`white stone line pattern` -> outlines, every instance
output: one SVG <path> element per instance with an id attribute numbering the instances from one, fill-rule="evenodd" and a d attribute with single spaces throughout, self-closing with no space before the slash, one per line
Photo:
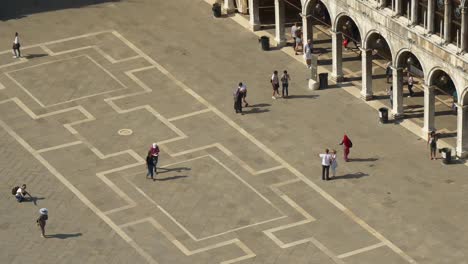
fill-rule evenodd
<path id="1" fill-rule="evenodd" d="M 119 32 L 113 31 L 114 34 L 131 48 L 138 54 L 149 62 L 154 65 L 164 74 L 173 81 L 185 91 L 211 110 L 222 119 L 243 135 L 259 148 L 261 149 L 276 161 L 313 189 L 350 218 L 359 225 L 385 244 L 396 253 L 410 263 L 417 263 L 417 262 L 377 231 L 352 212 L 337 200 L 317 185 L 275 153 L 270 149 L 223 113 L 174 76 L 161 65 L 144 53 L 132 43 L 122 36 Z"/>
<path id="2" fill-rule="evenodd" d="M 168 241 L 172 242 L 177 248 L 187 256 L 189 256 L 214 249 L 226 246 L 232 244 L 236 245 L 245 252 L 245 255 L 240 257 L 220 262 L 223 264 L 229 264 L 241 261 L 247 259 L 252 258 L 256 256 L 253 251 L 249 249 L 246 245 L 237 238 L 222 242 L 218 243 L 205 247 L 194 250 L 190 250 L 186 247 L 175 237 L 158 222 L 152 217 L 141 219 L 136 221 L 124 224 L 118 227 L 123 228 L 143 223 L 150 223 L 154 227 L 166 237 Z"/>
<path id="3" fill-rule="evenodd" d="M 58 60 L 46 62 L 18 69 L 6 72 L 4 74 L 19 87 L 27 94 L 37 103 L 44 108 L 64 104 L 75 101 L 80 100 L 87 98 L 109 93 L 129 88 L 117 78 L 110 72 L 101 65 L 96 61 L 87 55 L 79 55 L 70 58 L 66 58 Z M 123 87 L 121 88 L 102 92 L 90 95 L 88 95 L 73 99 L 53 104 L 49 105 L 45 105 L 38 99 L 27 89 L 23 85 L 10 75 L 10 73 L 21 71 L 25 69 L 34 68 L 39 67 L 43 65 L 50 64 L 62 61 L 70 60 L 81 57 L 85 57 L 87 58 L 107 74 L 115 81 Z"/>
<path id="4" fill-rule="evenodd" d="M 369 251 L 375 249 L 379 248 L 380 247 L 385 246 L 385 243 L 381 242 L 376 244 L 362 248 L 352 251 L 338 255 L 338 258 L 342 259 L 345 258 L 358 254 Z"/>
<path id="5" fill-rule="evenodd" d="M 13 102 L 34 120 L 62 113 L 78 110 L 84 115 L 85 119 L 68 124 L 64 124 L 64 126 L 70 133 L 75 135 L 79 140 L 40 150 L 33 150 L 38 154 L 49 151 L 84 143 L 93 153 L 101 159 L 106 159 L 110 157 L 128 154 L 133 157 L 136 161 L 135 163 L 116 168 L 106 171 L 97 173 L 96 176 L 100 179 L 112 190 L 120 197 L 129 204 L 120 208 L 112 209 L 111 212 L 123 210 L 136 206 L 136 202 L 132 200 L 129 196 L 108 179 L 105 175 L 113 172 L 127 169 L 145 164 L 145 161 L 136 153 L 132 150 L 127 150 L 116 153 L 105 155 L 92 145 L 84 138 L 75 131 L 71 126 L 81 123 L 96 120 L 93 116 L 81 106 L 77 106 L 48 113 L 41 115 L 37 115 L 28 108 L 22 101 L 15 97 L 15 98 L 8 99 L 0 102 L 0 104 L 9 102 Z"/>
<path id="6" fill-rule="evenodd" d="M 151 203 L 155 205 L 159 209 L 193 240 L 198 242 L 220 236 L 240 230 L 250 227 L 255 226 L 274 221 L 288 217 L 278 208 L 252 186 L 233 171 L 213 156 L 209 154 L 204 155 L 181 161 L 170 164 L 165 165 L 160 168 L 170 167 L 178 164 L 196 160 L 203 158 L 209 157 L 216 162 L 236 178 L 250 189 L 267 203 L 278 211 L 282 216 L 270 219 L 256 223 L 236 228 L 202 238 L 198 238 L 194 235 L 173 217 L 161 206 L 136 185 L 125 177 L 125 180 L 131 185 Z"/>
<path id="7" fill-rule="evenodd" d="M 159 263 L 155 260 L 144 250 L 137 244 L 118 226 L 107 216 L 99 209 L 84 195 L 59 172 L 45 159 L 36 151 L 23 139 L 18 135 L 2 120 L 0 120 L 0 126 L 37 160 L 46 168 L 63 184 L 73 193 L 104 222 L 118 234 L 121 238 L 138 252 L 140 256 L 144 258 L 148 263 L 155 264 Z"/>

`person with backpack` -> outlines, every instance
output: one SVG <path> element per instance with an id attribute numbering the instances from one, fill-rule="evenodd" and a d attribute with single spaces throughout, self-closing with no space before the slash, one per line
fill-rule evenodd
<path id="1" fill-rule="evenodd" d="M 351 149 L 353 145 L 352 142 L 346 134 L 344 134 L 344 136 L 340 144 L 338 145 L 343 145 L 344 151 L 344 159 L 347 163 L 349 160 L 348 156 L 350 152 L 350 147 Z"/>
<path id="2" fill-rule="evenodd" d="M 26 190 L 26 184 L 23 184 L 21 187 L 17 186 L 15 186 L 12 190 L 12 195 L 14 195 L 17 201 L 20 203 L 27 199 L 26 196 L 27 194 L 31 200 L 32 198 L 32 197 Z"/>
<path id="3" fill-rule="evenodd" d="M 46 208 L 42 208 L 39 210 L 40 216 L 37 218 L 36 223 L 40 228 L 41 230 L 41 237 L 45 238 L 45 230 L 46 222 L 48 219 L 48 209 Z"/>

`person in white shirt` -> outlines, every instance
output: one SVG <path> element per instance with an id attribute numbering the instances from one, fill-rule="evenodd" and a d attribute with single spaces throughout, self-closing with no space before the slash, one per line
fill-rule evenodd
<path id="1" fill-rule="evenodd" d="M 291 28 L 291 35 L 293 42 L 292 40 L 293 44 L 293 47 L 296 47 L 296 32 L 298 27 L 298 23 L 296 22 Z"/>
<path id="2" fill-rule="evenodd" d="M 13 44 L 13 48 L 14 58 L 18 58 L 21 57 L 21 53 L 20 48 L 21 45 L 19 39 L 19 35 L 16 31 L 14 40 Z"/>
<path id="3" fill-rule="evenodd" d="M 278 95 L 276 96 L 280 97 L 279 92 L 279 82 L 278 71 L 275 70 L 270 80 L 271 84 L 272 84 L 273 92 L 272 99 L 276 99 L 275 95 Z"/>
<path id="4" fill-rule="evenodd" d="M 328 181 L 329 179 L 329 170 L 331 162 L 332 157 L 329 153 L 329 149 L 325 149 L 325 154 L 319 154 L 319 156 L 322 160 L 322 180 L 324 180 Z"/>
<path id="5" fill-rule="evenodd" d="M 332 151 L 331 158 L 331 162 L 330 166 L 332 173 L 332 177 L 335 177 L 336 173 L 336 169 L 338 166 L 337 156 L 336 155 L 337 151 L 333 149 Z"/>
<path id="6" fill-rule="evenodd" d="M 412 75 L 408 72 L 408 81 L 407 79 L 408 86 L 409 96 L 407 97 L 412 97 L 414 93 L 412 89 L 413 88 L 414 80 Z"/>
<path id="7" fill-rule="evenodd" d="M 311 66 L 312 54 L 312 40 L 310 39 L 308 39 L 307 43 L 304 47 L 304 58 L 306 62 L 307 66 L 310 70 Z"/>
<path id="8" fill-rule="evenodd" d="M 16 194 L 15 196 L 18 202 L 21 202 L 27 199 L 26 196 L 27 194 L 31 199 L 32 197 L 26 190 L 26 184 L 24 184 L 19 188 L 17 189 Z"/>

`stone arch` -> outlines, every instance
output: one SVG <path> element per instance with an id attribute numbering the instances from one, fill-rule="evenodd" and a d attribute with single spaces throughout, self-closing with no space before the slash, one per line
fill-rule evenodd
<path id="1" fill-rule="evenodd" d="M 435 66 L 437 67 L 433 67 L 429 72 L 427 76 L 427 83 L 430 85 L 434 85 L 435 83 L 435 77 L 437 77 L 437 74 L 441 72 L 442 72 L 449 76 L 452 81 L 456 81 L 452 78 L 452 76 L 449 72 L 449 71 L 444 68 L 443 68 L 439 66 Z"/>
<path id="2" fill-rule="evenodd" d="M 303 3 L 303 8 L 302 13 L 304 14 L 308 14 L 312 6 L 311 5 L 316 3 L 319 1 L 323 3 L 329 14 L 332 22 L 333 20 L 333 18 L 331 13 L 330 4 L 328 0 L 306 0 L 304 4 Z"/>
<path id="3" fill-rule="evenodd" d="M 371 48 L 373 47 L 369 47 L 369 43 L 375 35 L 379 35 L 385 42 L 386 45 L 390 51 L 390 57 L 393 61 L 394 56 L 394 52 L 392 47 L 387 40 L 385 36 L 381 34 L 378 30 L 372 29 L 366 33 L 364 38 L 362 42 L 362 46 L 364 50 L 365 49 Z"/>
<path id="4" fill-rule="evenodd" d="M 395 54 L 393 63 L 391 64 L 396 65 L 394 66 L 398 68 L 400 67 L 404 67 L 408 64 L 405 63 L 405 61 L 411 54 L 416 59 L 418 63 L 421 67 L 422 72 L 422 76 L 426 79 L 426 69 L 424 65 L 417 55 L 416 55 L 410 50 L 406 48 L 402 49 L 401 49 Z"/>
<path id="5" fill-rule="evenodd" d="M 337 14 L 335 18 L 331 21 L 333 21 L 332 26 L 332 30 L 337 32 L 342 30 L 337 30 L 341 24 L 343 18 L 346 17 L 350 18 L 353 21 L 357 28 L 359 32 L 361 39 L 363 39 L 362 36 L 362 27 L 356 22 L 358 21 L 355 17 L 350 14 L 346 12 L 342 12 L 338 14 Z"/>

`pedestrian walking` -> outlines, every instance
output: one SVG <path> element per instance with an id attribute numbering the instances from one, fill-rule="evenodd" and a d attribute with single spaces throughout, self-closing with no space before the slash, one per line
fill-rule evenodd
<path id="1" fill-rule="evenodd" d="M 157 175 L 157 167 L 159 156 L 159 151 L 160 153 L 159 146 L 155 143 L 153 143 L 149 151 L 153 159 L 154 169 L 154 174 Z"/>
<path id="2" fill-rule="evenodd" d="M 430 156 L 431 160 L 437 159 L 436 155 L 437 145 L 438 137 L 435 131 L 431 131 L 428 136 L 428 142 L 427 140 L 429 147 L 430 145 Z"/>
<path id="3" fill-rule="evenodd" d="M 282 94 L 283 98 L 289 97 L 288 96 L 289 79 L 290 80 L 291 80 L 290 76 L 286 70 L 284 70 L 281 78 L 282 86 Z"/>
<path id="4" fill-rule="evenodd" d="M 242 104 L 243 96 L 244 96 L 241 90 L 242 84 L 243 83 L 239 83 L 239 84 L 235 91 L 234 92 L 233 96 L 234 100 L 234 108 L 236 113 L 240 113 L 243 114 L 242 109 Z"/>
<path id="5" fill-rule="evenodd" d="M 26 190 L 26 184 L 23 184 L 21 187 L 17 186 L 12 189 L 12 194 L 15 195 L 16 200 L 20 203 L 28 199 L 26 196 L 27 194 L 29 197 L 29 199 L 32 199 L 32 197 Z"/>
<path id="6" fill-rule="evenodd" d="M 296 32 L 298 28 L 299 27 L 297 21 L 291 28 L 291 35 L 292 39 L 293 47 L 296 47 Z"/>
<path id="7" fill-rule="evenodd" d="M 313 48 L 312 50 L 312 40 L 310 39 L 308 39 L 307 43 L 304 47 L 304 58 L 306 62 L 307 66 L 310 70 L 311 67 L 312 55 Z"/>
<path id="8" fill-rule="evenodd" d="M 275 70 L 273 73 L 272 77 L 271 77 L 270 81 L 272 85 L 273 91 L 272 99 L 276 99 L 275 95 L 278 95 L 276 96 L 280 97 L 279 92 L 279 82 L 278 71 Z"/>
<path id="9" fill-rule="evenodd" d="M 352 142 L 346 134 L 344 134 L 344 136 L 340 144 L 338 145 L 343 145 L 344 151 L 344 159 L 347 163 L 349 160 L 348 156 L 350 152 L 350 147 L 351 149 L 353 145 Z"/>
<path id="10" fill-rule="evenodd" d="M 454 90 L 454 92 L 452 94 L 452 109 L 455 113 L 457 110 L 457 105 L 456 105 L 458 101 L 458 95 L 456 90 Z"/>
<path id="11" fill-rule="evenodd" d="M 14 54 L 13 58 L 19 58 L 21 57 L 21 53 L 20 48 L 21 46 L 19 38 L 19 35 L 16 31 L 15 36 L 12 49 Z"/>
<path id="12" fill-rule="evenodd" d="M 298 55 L 298 52 L 303 49 L 302 48 L 303 43 L 302 42 L 302 38 L 303 36 L 301 27 L 299 27 L 296 29 L 295 40 L 295 55 Z"/>
<path id="13" fill-rule="evenodd" d="M 387 94 L 389 97 L 391 107 L 393 110 L 393 87 L 391 84 L 387 90 Z"/>
<path id="14" fill-rule="evenodd" d="M 408 78 L 407 82 L 408 84 L 408 89 L 409 93 L 408 97 L 412 97 L 414 94 L 413 90 L 412 90 L 414 82 L 413 76 L 408 72 L 407 74 Z"/>
<path id="15" fill-rule="evenodd" d="M 246 102 L 247 92 L 247 88 L 245 84 L 242 84 L 240 90 L 240 91 L 242 94 L 243 95 L 242 100 L 244 104 L 244 107 L 248 107 L 249 105 L 247 101 Z"/>
<path id="16" fill-rule="evenodd" d="M 393 74 L 392 71 L 392 63 L 390 60 L 386 65 L 386 82 L 389 83 L 390 83 L 389 81 L 390 77 L 391 79 Z"/>
<path id="17" fill-rule="evenodd" d="M 146 159 L 146 163 L 148 171 L 147 174 L 147 179 L 149 175 L 150 177 L 150 178 L 154 180 L 154 164 L 154 160 L 151 151 L 148 151 L 148 153 Z"/>
<path id="18" fill-rule="evenodd" d="M 321 165 L 322 163 L 322 180 L 324 180 L 328 181 L 329 179 L 329 171 L 331 159 L 331 155 L 329 154 L 329 150 L 327 147 L 324 154 L 319 154 L 319 156 L 322 160 Z"/>
<path id="19" fill-rule="evenodd" d="M 40 214 L 36 221 L 37 225 L 40 227 L 41 231 L 41 237 L 45 238 L 45 230 L 46 222 L 48 219 L 48 209 L 46 208 L 41 208 L 39 211 Z"/>
<path id="20" fill-rule="evenodd" d="M 331 152 L 331 157 L 330 166 L 332 173 L 332 174 L 333 179 L 336 175 L 336 169 L 338 166 L 337 155 L 337 151 L 333 149 Z"/>

